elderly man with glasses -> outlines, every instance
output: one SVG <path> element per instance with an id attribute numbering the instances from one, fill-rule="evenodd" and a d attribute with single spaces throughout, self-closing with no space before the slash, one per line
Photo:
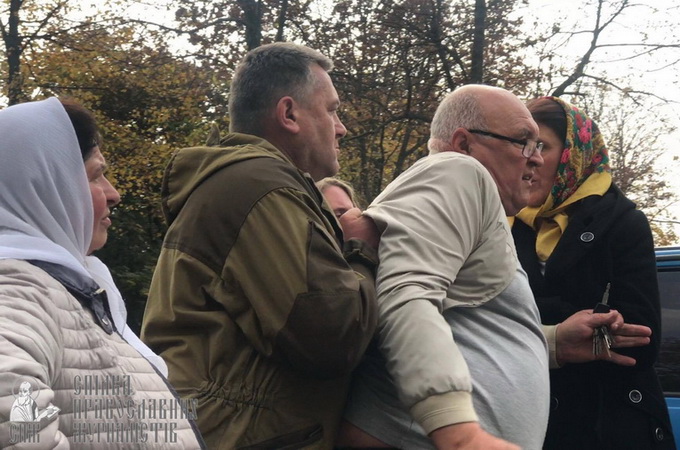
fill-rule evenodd
<path id="1" fill-rule="evenodd" d="M 555 342 L 568 348 L 570 356 L 559 361 L 576 362 L 591 358 L 593 329 L 606 323 L 616 330 L 624 326 L 619 313 L 581 315 L 560 325 L 560 334 L 555 327 L 543 327 L 525 273 L 519 264 L 506 216 L 513 216 L 527 205 L 535 168 L 543 164 L 537 126 L 524 104 L 507 90 L 479 85 L 461 86 L 443 100 L 432 121 L 429 154 L 391 183 L 366 211 L 382 232 L 379 253 L 381 263 L 378 270 L 379 321 L 377 345 L 370 348 L 356 374 L 338 446 L 363 447 L 516 449 L 541 449 L 549 413 L 548 367 L 556 365 Z"/>

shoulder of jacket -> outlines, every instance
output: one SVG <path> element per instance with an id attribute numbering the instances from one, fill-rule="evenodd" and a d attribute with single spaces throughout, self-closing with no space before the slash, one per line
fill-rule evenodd
<path id="1" fill-rule="evenodd" d="M 55 279 L 42 269 L 24 260 L 10 259 L 2 259 L 0 262 L 0 277 L 6 280 L 8 285 L 14 285 L 11 280 L 15 280 L 22 283 L 22 286 L 35 288 L 41 290 L 56 289 L 68 294 L 65 288 Z"/>
<path id="2" fill-rule="evenodd" d="M 494 183 L 487 169 L 477 160 L 471 156 L 455 152 L 443 152 L 425 157 L 420 160 L 404 173 L 406 179 L 413 178 L 417 179 L 422 178 L 424 183 L 437 178 L 437 183 L 447 186 L 465 186 L 466 183 L 470 184 L 475 183 L 475 185 L 483 184 Z"/>

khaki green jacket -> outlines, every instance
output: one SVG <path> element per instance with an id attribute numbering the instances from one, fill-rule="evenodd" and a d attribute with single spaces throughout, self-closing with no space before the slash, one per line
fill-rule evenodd
<path id="1" fill-rule="evenodd" d="M 170 225 L 153 278 L 141 336 L 168 363 L 170 380 L 181 396 L 199 399 L 197 422 L 209 448 L 331 448 L 347 395 L 350 372 L 358 363 L 374 332 L 377 312 L 373 275 L 376 260 L 358 240 L 345 243 L 345 252 L 341 251 L 342 235 L 336 220 L 309 176 L 297 170 L 285 156 L 269 143 L 252 135 L 230 134 L 215 147 L 184 148 L 175 154 L 166 171 L 163 186 L 163 210 Z"/>

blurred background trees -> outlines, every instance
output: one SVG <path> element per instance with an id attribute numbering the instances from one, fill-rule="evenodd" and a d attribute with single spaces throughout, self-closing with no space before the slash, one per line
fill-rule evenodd
<path id="1" fill-rule="evenodd" d="M 261 44 L 284 40 L 310 45 L 331 57 L 337 66 L 332 76 L 342 101 L 341 117 L 349 131 L 342 144 L 340 176 L 353 184 L 364 199 L 371 201 L 389 182 L 427 152 L 428 125 L 442 96 L 464 83 L 482 83 L 504 87 L 527 99 L 542 95 L 560 95 L 587 110 L 597 120 L 608 140 L 615 179 L 649 216 L 659 244 L 678 242 L 670 223 L 678 197 L 669 180 L 678 163 L 669 136 L 677 136 L 678 111 L 668 108 L 677 102 L 680 7 L 664 2 L 633 3 L 619 0 L 587 0 L 549 3 L 533 0 L 237 0 L 109 0 L 92 5 L 64 0 L 1 0 L 0 31 L 4 46 L 0 52 L 0 87 L 5 105 L 63 94 L 78 99 L 95 112 L 102 128 L 111 174 L 124 199 L 116 211 L 108 245 L 99 253 L 112 269 L 131 309 L 130 325 L 138 325 L 165 227 L 160 211 L 160 184 L 164 166 L 173 149 L 202 144 L 212 123 L 228 128 L 227 105 L 231 72 L 246 51 Z"/>

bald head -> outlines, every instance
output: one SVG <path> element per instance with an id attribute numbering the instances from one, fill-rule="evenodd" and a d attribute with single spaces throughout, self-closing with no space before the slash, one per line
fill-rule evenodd
<path id="1" fill-rule="evenodd" d="M 535 149 L 538 133 L 538 127 L 525 105 L 514 95 L 505 89 L 481 85 L 467 85 L 457 89 L 446 97 L 439 106 L 432 121 L 430 138 L 428 145 L 431 154 L 446 151 L 454 151 L 466 154 L 478 160 L 490 173 L 497 185 L 503 206 L 507 215 L 513 215 L 527 205 L 530 186 L 535 167 L 542 165 L 543 161 L 539 151 L 526 158 L 523 154 L 524 148 Z"/>
<path id="2" fill-rule="evenodd" d="M 523 103 L 513 94 L 505 89 L 490 86 L 473 84 L 460 87 L 446 96 L 437 109 L 431 124 L 430 138 L 428 142 L 428 149 L 431 154 L 446 151 L 457 151 L 452 145 L 452 137 L 457 128 L 485 130 L 491 127 L 490 122 L 495 122 L 503 119 L 499 106 L 504 106 L 503 110 L 521 109 L 528 113 Z"/>

